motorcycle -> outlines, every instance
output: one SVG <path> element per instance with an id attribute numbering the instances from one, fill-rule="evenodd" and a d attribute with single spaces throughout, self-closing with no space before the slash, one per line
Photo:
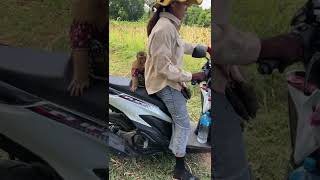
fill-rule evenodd
<path id="1" fill-rule="evenodd" d="M 54 180 L 100 180 L 107 179 L 108 173 L 108 125 L 106 119 L 106 101 L 101 97 L 106 97 L 106 81 L 92 81 L 92 87 L 88 90 L 80 97 L 71 97 L 65 89 L 70 81 L 72 73 L 72 69 L 69 54 L 48 52 L 31 49 L 12 47 L 0 44 L 0 148 L 9 154 L 10 160 L 0 160 L 0 179 L 4 179 L 28 172 L 38 174 L 39 179 Z M 24 176 L 25 180 L 35 178 Z"/>
<path id="2" fill-rule="evenodd" d="M 172 132 L 172 121 L 170 113 L 163 102 L 155 95 L 148 95 L 145 88 L 138 88 L 136 92 L 130 92 L 130 79 L 121 77 L 109 76 L 109 130 L 116 138 L 109 139 L 110 147 L 115 153 L 133 157 L 134 156 L 149 155 L 161 152 L 167 152 Z M 193 85 L 199 85 L 201 93 L 202 113 L 204 113 L 211 110 L 211 92 L 210 88 L 211 80 L 210 76 L 211 62 L 208 57 L 207 60 L 202 69 L 206 74 L 207 80 L 203 82 L 192 82 Z M 188 139 L 187 152 L 194 153 L 204 153 L 212 151 L 209 142 L 202 144 L 197 141 L 197 124 L 192 122 L 191 123 L 192 130 Z M 201 57 L 195 56 L 194 57 L 203 58 Z"/>
<path id="3" fill-rule="evenodd" d="M 289 125 L 290 129 L 291 147 L 292 151 L 289 166 L 289 173 L 292 179 L 296 178 L 291 171 L 303 168 L 310 169 L 310 161 L 305 161 L 310 157 L 315 158 L 316 163 L 320 163 L 319 155 L 320 143 L 319 134 L 320 130 L 312 116 L 320 104 L 320 93 L 319 89 L 320 85 L 320 77 L 319 73 L 320 69 L 320 49 L 316 41 L 312 46 L 312 54 L 303 60 L 304 62 L 305 70 L 294 70 L 287 73 L 288 95 Z M 300 9 L 294 17 L 291 24 L 293 26 L 294 32 L 299 32 L 301 31 L 313 38 L 317 38 L 317 36 L 311 35 L 316 32 L 320 32 L 320 24 L 315 15 L 317 15 L 316 8 L 310 11 L 310 7 L 319 7 L 319 3 L 314 0 L 309 0 L 304 7 Z M 258 67 L 258 71 L 262 74 L 271 74 L 275 69 L 279 69 L 279 62 L 273 60 L 267 61 L 259 62 Z M 312 173 L 320 173 L 319 168 Z M 299 178 L 307 178 L 303 176 Z"/>

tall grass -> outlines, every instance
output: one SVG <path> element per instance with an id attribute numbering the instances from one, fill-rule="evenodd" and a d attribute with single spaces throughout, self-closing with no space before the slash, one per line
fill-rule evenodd
<path id="1" fill-rule="evenodd" d="M 275 73 L 269 76 L 263 76 L 257 73 L 256 65 L 252 65 L 248 67 L 245 67 L 247 76 L 250 81 L 254 86 L 258 95 L 261 107 L 257 117 L 254 121 L 247 126 L 245 135 L 250 162 L 251 162 L 256 178 L 263 180 L 282 180 L 286 178 L 287 168 L 289 156 L 291 151 L 290 146 L 288 122 L 287 95 L 286 79 L 285 74 Z M 233 8 L 232 23 L 239 29 L 244 31 L 255 32 L 259 37 L 264 38 L 277 35 L 281 33 L 286 33 L 290 28 L 290 20 L 295 12 L 305 2 L 302 0 L 273 0 L 265 1 L 243 0 L 241 1 L 233 1 Z M 289 68 L 287 71 L 298 68 L 302 68 L 298 64 Z"/>
<path id="2" fill-rule="evenodd" d="M 38 48 L 43 49 L 57 51 L 69 51 L 69 40 L 68 35 L 71 18 L 70 11 L 70 1 L 58 0 L 53 1 L 45 0 L 44 1 L 40 0 L 25 1 L 21 0 L 6 0 L 4 1 L 0 1 L 0 42 L 10 44 L 14 46 Z"/>

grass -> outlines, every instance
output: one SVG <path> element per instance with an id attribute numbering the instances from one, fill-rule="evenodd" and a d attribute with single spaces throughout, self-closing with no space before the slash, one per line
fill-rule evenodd
<path id="1" fill-rule="evenodd" d="M 48 0 L 8 0 L 0 2 L 0 42 L 9 44 L 20 47 L 27 47 L 45 49 L 51 51 L 69 51 L 69 41 L 68 37 L 69 25 L 71 20 L 70 13 L 70 6 L 69 1 L 61 0 L 50 1 Z"/>
<path id="2" fill-rule="evenodd" d="M 125 22 L 111 21 L 110 25 L 109 38 L 110 49 L 109 60 L 109 72 L 111 75 L 131 77 L 130 76 L 131 63 L 135 60 L 136 53 L 141 50 L 146 50 L 147 44 L 146 23 L 140 22 Z M 175 159 L 173 155 L 164 153 L 162 154 L 149 157 L 127 158 L 112 156 L 110 164 L 111 168 L 110 173 L 110 178 L 115 179 L 119 178 L 124 179 L 165 179 L 171 179 L 173 167 L 174 167 Z M 205 154 L 201 155 L 187 155 L 187 161 L 191 170 L 202 179 L 210 179 L 210 168 L 211 170 L 210 154 Z M 193 27 L 182 27 L 181 32 L 182 37 L 188 42 L 205 44 L 209 45 L 211 41 L 210 36 L 210 30 L 205 28 Z M 187 104 L 190 117 L 191 117 L 192 121 L 197 121 L 200 113 L 200 91 L 195 87 L 191 87 L 193 95 L 192 99 Z M 195 72 L 199 71 L 205 61 L 202 59 L 195 59 L 190 56 L 185 56 L 184 63 L 184 69 L 188 71 Z"/>
<path id="3" fill-rule="evenodd" d="M 252 65 L 245 68 L 247 76 L 250 81 L 255 87 L 260 101 L 261 107 L 256 119 L 251 123 L 247 125 L 245 136 L 249 160 L 252 165 L 254 174 L 258 180 L 285 180 L 290 152 L 291 152 L 290 145 L 288 122 L 287 95 L 287 89 L 286 85 L 285 74 L 276 73 L 270 76 L 263 76 L 258 74 L 256 70 L 256 65 Z M 297 8 L 301 7 L 304 1 L 300 0 L 284 0 L 280 1 L 276 0 L 264 1 L 244 0 L 242 1 L 234 1 L 233 6 L 232 24 L 242 30 L 257 33 L 259 37 L 268 37 L 287 32 L 289 29 L 290 20 Z M 288 69 L 289 70 L 301 68 L 298 64 Z"/>

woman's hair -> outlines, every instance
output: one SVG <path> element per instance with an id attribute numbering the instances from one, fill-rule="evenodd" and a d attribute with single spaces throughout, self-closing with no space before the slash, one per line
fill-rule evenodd
<path id="1" fill-rule="evenodd" d="M 149 21 L 147 27 L 147 36 L 149 36 L 150 35 L 153 28 L 156 24 L 160 18 L 160 12 L 167 11 L 168 7 L 160 6 L 161 7 L 157 8 L 156 12 L 153 13 L 153 15 Z"/>

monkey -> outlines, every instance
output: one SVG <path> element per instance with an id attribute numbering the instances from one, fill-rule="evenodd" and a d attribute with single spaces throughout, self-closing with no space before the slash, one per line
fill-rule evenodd
<path id="1" fill-rule="evenodd" d="M 107 39 L 108 32 L 107 27 L 108 22 L 107 20 L 108 8 L 106 0 L 71 0 L 71 9 L 72 21 L 70 25 L 69 33 L 71 53 L 71 62 L 73 71 L 72 79 L 68 87 L 68 92 L 69 90 L 71 96 L 81 96 L 84 92 L 85 89 L 89 88 L 90 83 L 90 79 L 107 79 L 106 69 L 105 67 L 108 62 L 104 62 L 106 58 L 105 59 L 105 55 L 95 58 L 95 62 L 91 61 L 90 62 L 91 58 L 89 54 L 91 46 L 91 42 L 95 40 L 102 44 L 103 46 L 107 47 L 108 42 Z"/>
<path id="2" fill-rule="evenodd" d="M 136 91 L 138 87 L 143 87 L 145 86 L 144 73 L 146 58 L 146 53 L 143 51 L 139 51 L 136 55 L 136 59 L 132 64 L 131 73 L 131 77 L 132 81 L 130 90 L 133 92 L 135 92 Z"/>

